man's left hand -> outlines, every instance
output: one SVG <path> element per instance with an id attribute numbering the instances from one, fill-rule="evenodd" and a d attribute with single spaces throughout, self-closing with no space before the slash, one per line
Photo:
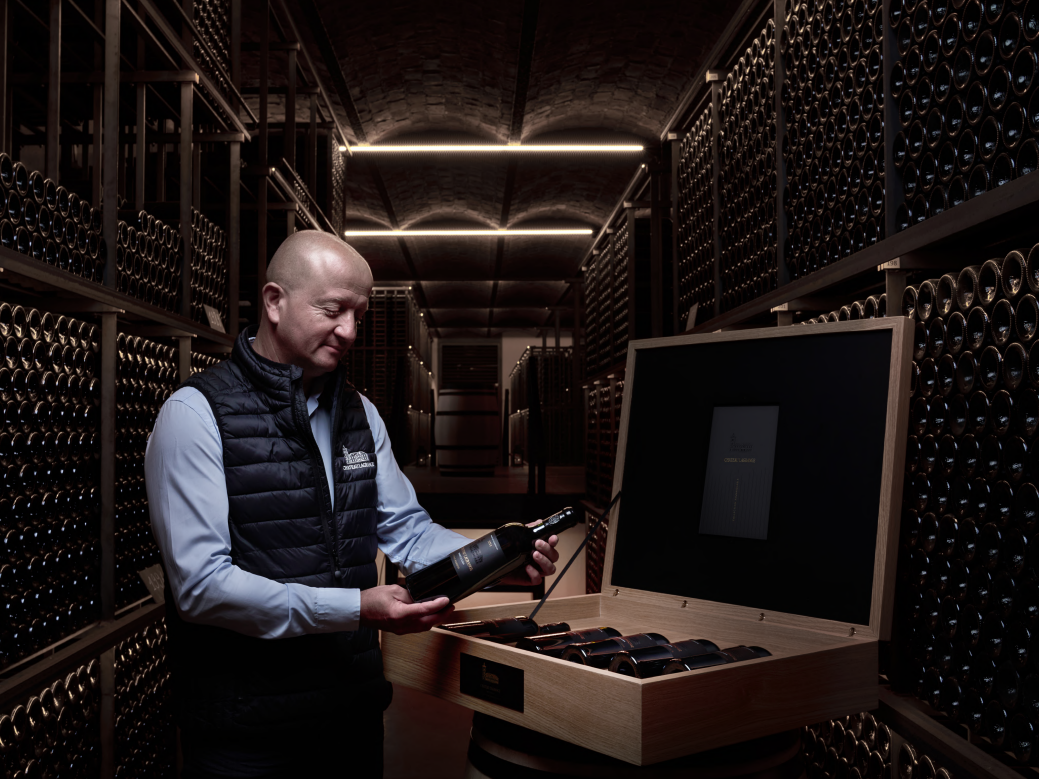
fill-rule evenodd
<path id="1" fill-rule="evenodd" d="M 515 586 L 535 586 L 541 583 L 545 576 L 553 574 L 556 570 L 555 563 L 559 558 L 559 554 L 555 547 L 558 541 L 558 536 L 552 535 L 546 540 L 539 539 L 535 544 L 532 556 L 534 565 L 528 563 L 522 568 L 517 569 L 502 579 L 500 583 Z"/>

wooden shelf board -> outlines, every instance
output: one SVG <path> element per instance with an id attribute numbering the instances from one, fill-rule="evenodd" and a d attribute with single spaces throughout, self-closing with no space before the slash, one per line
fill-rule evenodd
<path id="1" fill-rule="evenodd" d="M 103 308 L 93 310 L 107 310 L 120 312 L 132 320 L 137 320 L 171 328 L 183 334 L 192 336 L 225 346 L 233 346 L 235 338 L 179 315 L 164 311 L 120 292 L 60 270 L 4 247 L 0 247 L 0 284 L 26 284 L 35 294 L 56 292 L 70 294 L 80 301 L 87 301 Z M 40 301 L 38 305 L 46 309 L 47 301 Z"/>
<path id="2" fill-rule="evenodd" d="M 878 692 L 880 719 L 905 739 L 924 746 L 924 752 L 935 759 L 955 776 L 991 777 L 991 779 L 1020 779 L 1021 775 L 1013 769 L 954 731 L 942 725 L 931 716 L 920 701 L 894 692 L 887 686 L 881 685 Z"/>
<path id="3" fill-rule="evenodd" d="M 9 678 L 0 681 L 0 711 L 7 710 L 9 704 L 38 692 L 38 687 L 70 669 L 87 662 L 124 639 L 134 634 L 164 615 L 166 607 L 162 604 L 151 604 L 131 612 L 113 622 L 98 623 L 81 634 L 79 640 L 70 643 L 50 656 L 19 671 Z"/>

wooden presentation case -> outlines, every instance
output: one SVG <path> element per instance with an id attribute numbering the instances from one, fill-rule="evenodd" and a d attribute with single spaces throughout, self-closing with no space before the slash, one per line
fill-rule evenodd
<path id="1" fill-rule="evenodd" d="M 750 339 L 786 339 L 881 330 L 891 331 L 889 386 L 882 452 L 879 511 L 868 624 L 855 624 L 614 585 L 616 547 L 624 500 L 623 495 L 612 512 L 602 591 L 597 594 L 548 600 L 536 616 L 540 624 L 565 620 L 574 629 L 609 625 L 625 634 L 654 631 L 674 640 L 705 637 L 724 647 L 740 644 L 765 646 L 773 656 L 643 680 L 587 667 L 442 630 L 399 636 L 386 633 L 381 636 L 386 676 L 391 682 L 411 687 L 478 711 L 637 765 L 646 765 L 878 707 L 878 641 L 890 637 L 904 461 L 904 443 L 909 411 L 912 327 L 909 319 L 896 317 L 812 326 L 771 328 L 637 341 L 629 343 L 627 390 L 624 395 L 613 495 L 622 488 L 631 401 L 637 389 L 639 353 L 691 344 L 722 344 Z M 522 711 L 460 692 L 461 654 L 522 671 Z M 534 604 L 526 602 L 457 611 L 457 621 L 492 619 L 528 614 Z M 660 565 L 677 565 L 679 558 L 662 538 Z"/>

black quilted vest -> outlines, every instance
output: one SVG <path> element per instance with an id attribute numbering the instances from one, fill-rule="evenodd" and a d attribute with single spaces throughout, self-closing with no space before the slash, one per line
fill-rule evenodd
<path id="1" fill-rule="evenodd" d="M 359 395 L 338 370 L 327 377 L 324 391 L 332 394 L 332 445 L 335 504 L 331 505 L 323 462 L 312 433 L 298 367 L 273 362 L 255 354 L 250 343 L 255 327 L 238 336 L 231 359 L 189 379 L 185 384 L 202 392 L 213 410 L 222 439 L 233 563 L 245 571 L 277 581 L 320 587 L 369 588 L 376 585 L 377 467 L 373 436 Z M 172 687 L 180 727 L 212 733 L 264 734 L 303 731 L 348 718 L 352 712 L 386 709 L 392 690 L 383 677 L 377 632 L 371 629 L 269 640 L 249 637 L 226 628 L 190 623 L 180 618 L 167 585 L 167 617 Z"/>

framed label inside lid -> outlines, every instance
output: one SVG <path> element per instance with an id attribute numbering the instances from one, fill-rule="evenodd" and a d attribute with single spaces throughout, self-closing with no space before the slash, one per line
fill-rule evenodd
<path id="1" fill-rule="evenodd" d="M 702 504 L 699 519 L 699 532 L 703 534 L 764 540 L 767 536 L 779 406 L 716 406 L 713 412 Z"/>

